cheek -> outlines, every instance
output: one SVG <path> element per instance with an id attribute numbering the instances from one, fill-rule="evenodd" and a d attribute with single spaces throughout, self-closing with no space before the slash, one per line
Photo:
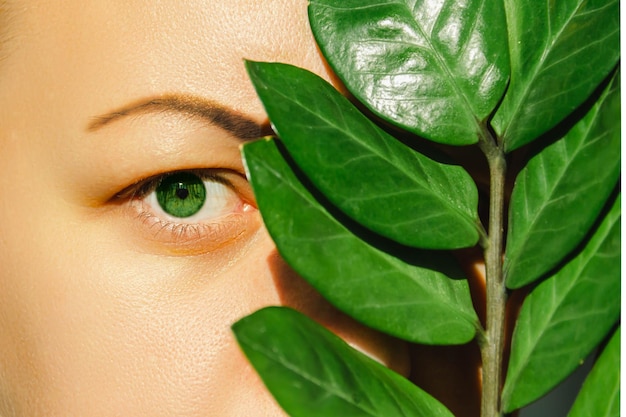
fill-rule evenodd
<path id="1" fill-rule="evenodd" d="M 231 334 L 230 324 L 264 305 L 279 303 L 266 262 L 271 246 L 262 239 L 237 248 L 236 253 L 225 251 L 213 256 L 183 257 L 164 257 L 136 252 L 97 226 L 72 222 L 61 211 L 53 212 L 55 223 L 35 216 L 31 223 L 38 231 L 36 237 L 12 239 L 12 245 L 0 254 L 0 339 L 8 342 L 0 345 L 0 370 L 7 374 L 12 398 L 29 405 L 23 415 L 51 414 L 66 415 L 172 415 L 183 411 L 188 415 L 224 415 L 235 407 L 272 406 L 256 376 L 243 357 Z"/>

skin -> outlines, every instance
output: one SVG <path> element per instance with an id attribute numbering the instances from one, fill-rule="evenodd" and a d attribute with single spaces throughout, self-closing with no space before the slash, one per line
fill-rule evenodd
<path id="1" fill-rule="evenodd" d="M 249 0 L 168 2 L 100 0 L 23 1 L 11 3 L 10 32 L 0 62 L 0 190 L 0 416 L 268 416 L 283 415 L 241 353 L 229 329 L 234 321 L 264 306 L 284 304 L 303 311 L 351 343 L 401 373 L 408 374 L 407 346 L 358 325 L 329 306 L 281 260 L 263 226 L 243 170 L 238 148 L 243 141 L 222 127 L 186 110 L 155 108 L 112 117 L 111 113 L 153 98 L 174 97 L 237 114 L 258 125 L 259 135 L 267 130 L 267 119 L 244 70 L 243 59 L 281 61 L 304 67 L 332 80 L 308 30 L 305 0 Z M 185 226 L 167 223 L 136 192 L 134 184 L 156 175 L 184 169 L 214 169 L 231 179 L 227 210 Z"/>

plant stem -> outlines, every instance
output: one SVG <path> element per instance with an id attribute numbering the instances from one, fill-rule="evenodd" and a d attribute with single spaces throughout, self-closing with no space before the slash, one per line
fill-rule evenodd
<path id="1" fill-rule="evenodd" d="M 503 276 L 504 196 L 504 190 L 506 171 L 506 161 L 504 153 L 489 132 L 485 131 L 479 145 L 487 158 L 490 170 L 490 197 L 488 239 L 484 246 L 485 256 L 486 282 L 486 336 L 481 346 L 482 366 L 482 384 L 481 417 L 502 417 L 500 400 L 503 370 L 503 351 L 505 340 L 505 323 L 506 291 Z"/>

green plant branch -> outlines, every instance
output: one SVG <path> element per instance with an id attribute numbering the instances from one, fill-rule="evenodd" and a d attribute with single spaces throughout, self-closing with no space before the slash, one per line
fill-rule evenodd
<path id="1" fill-rule="evenodd" d="M 504 152 L 490 132 L 485 128 L 478 144 L 488 160 L 490 172 L 490 192 L 488 238 L 483 245 L 485 256 L 486 282 L 486 336 L 480 344 L 482 360 L 482 384 L 481 417 L 497 417 L 502 416 L 500 400 L 502 383 L 503 367 L 503 349 L 505 341 L 505 323 L 506 289 L 504 284 L 503 273 L 504 203 L 504 190 L 506 171 L 506 160 Z"/>

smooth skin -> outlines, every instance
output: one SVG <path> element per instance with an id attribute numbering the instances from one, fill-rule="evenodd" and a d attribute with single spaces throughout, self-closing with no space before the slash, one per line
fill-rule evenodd
<path id="1" fill-rule="evenodd" d="M 264 229 L 240 160 L 239 145 L 250 137 L 267 133 L 268 120 L 244 70 L 243 59 L 283 62 L 304 67 L 332 80 L 308 30 L 305 0 L 154 1 L 140 0 L 9 0 L 8 9 L 0 7 L 5 43 L 0 46 L 0 375 L 0 416 L 276 416 L 283 415 L 239 350 L 229 325 L 263 306 L 285 304 L 303 311 L 348 341 L 401 373 L 408 374 L 407 346 L 358 325 L 329 306 L 282 261 Z M 146 179 L 179 170 L 209 171 L 228 178 L 223 207 L 198 218 L 182 220 L 165 217 L 139 187 Z M 239 129 L 214 120 L 216 114 L 233 116 Z"/>

